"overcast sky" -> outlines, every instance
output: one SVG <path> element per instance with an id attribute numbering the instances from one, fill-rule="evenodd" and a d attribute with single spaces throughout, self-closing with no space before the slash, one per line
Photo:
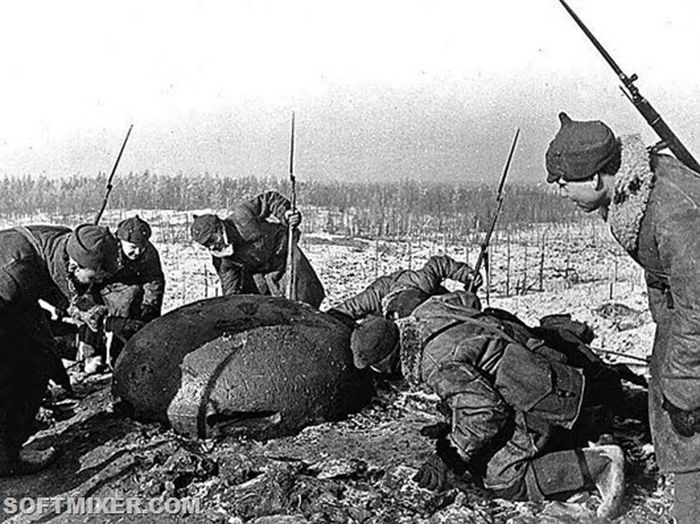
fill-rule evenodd
<path id="1" fill-rule="evenodd" d="M 290 111 L 297 113 L 296 175 L 301 179 L 373 180 L 410 178 L 433 181 L 487 180 L 499 177 L 515 127 L 522 127 L 521 143 L 513 163 L 513 179 L 541 181 L 544 150 L 558 127 L 557 113 L 564 109 L 575 119 L 603 119 L 619 133 L 642 132 L 649 142 L 654 138 L 641 117 L 619 90 L 616 77 L 556 0 L 333 1 L 329 0 L 169 1 L 20 1 L 0 3 L 0 175 L 93 175 L 110 169 L 130 122 L 135 124 L 119 172 L 151 170 L 160 173 L 287 176 Z M 700 78 L 700 2 L 693 0 L 569 0 L 575 10 L 628 74 L 638 73 L 640 89 L 696 156 L 700 156 Z"/>

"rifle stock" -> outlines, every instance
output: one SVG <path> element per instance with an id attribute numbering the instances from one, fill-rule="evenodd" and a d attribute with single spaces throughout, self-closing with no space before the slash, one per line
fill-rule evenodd
<path id="1" fill-rule="evenodd" d="M 622 83 L 621 89 L 647 122 L 654 130 L 660 138 L 664 147 L 668 147 L 680 161 L 695 172 L 700 174 L 700 165 L 697 161 L 649 102 L 640 93 L 634 83 L 638 78 L 636 74 L 630 76 L 626 75 L 602 45 L 565 1 L 559 0 L 565 9 L 614 71 Z"/>

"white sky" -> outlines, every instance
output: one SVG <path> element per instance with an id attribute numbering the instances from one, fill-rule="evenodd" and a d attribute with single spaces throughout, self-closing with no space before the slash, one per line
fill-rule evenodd
<path id="1" fill-rule="evenodd" d="M 513 170 L 531 181 L 543 178 L 543 152 L 557 128 L 557 114 L 561 109 L 580 119 L 603 119 L 618 132 L 642 132 L 650 142 L 654 135 L 619 90 L 613 73 L 556 0 L 335 1 L 329 0 L 171 1 L 22 1 L 0 3 L 0 175 L 95 173 L 109 171 L 130 122 L 135 125 L 119 171 L 153 170 L 162 174 L 211 172 L 227 175 L 286 175 L 290 111 L 297 111 L 298 148 L 296 164 L 299 178 L 334 176 L 341 179 L 414 178 L 451 180 L 490 178 L 501 169 L 514 129 L 521 126 L 523 134 Z M 700 76 L 695 70 L 700 54 L 700 1 L 569 0 L 574 9 L 628 74 L 638 73 L 640 89 L 692 151 L 700 156 Z"/>

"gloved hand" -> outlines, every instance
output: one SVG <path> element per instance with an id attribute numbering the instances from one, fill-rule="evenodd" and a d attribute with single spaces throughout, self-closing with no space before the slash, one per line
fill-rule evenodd
<path id="1" fill-rule="evenodd" d="M 474 291 L 475 291 L 484 285 L 484 280 L 481 275 L 481 273 L 472 273 L 471 278 L 474 282 Z M 465 289 L 469 289 L 469 285 L 468 284 L 465 288 Z"/>
<path id="2" fill-rule="evenodd" d="M 103 305 L 92 303 L 86 300 L 77 300 L 68 307 L 68 314 L 79 323 L 87 325 L 92 332 L 98 332 L 102 322 L 103 317 L 107 315 L 107 307 Z"/>
<path id="3" fill-rule="evenodd" d="M 450 425 L 444 422 L 439 422 L 429 425 L 423 426 L 419 431 L 421 435 L 428 438 L 433 440 L 440 439 L 444 439 L 449 434 L 451 429 Z"/>
<path id="4" fill-rule="evenodd" d="M 467 471 L 469 464 L 468 459 L 463 458 L 462 456 L 446 437 L 438 438 L 436 442 L 436 453 L 442 460 L 449 469 L 459 475 L 463 474 Z"/>
<path id="5" fill-rule="evenodd" d="M 683 410 L 671 403 L 668 399 L 664 398 L 662 408 L 668 412 L 670 419 L 675 431 L 680 435 L 684 437 L 691 437 L 696 433 L 700 433 L 700 407 L 692 410 Z"/>
<path id="6" fill-rule="evenodd" d="M 284 216 L 287 221 L 288 225 L 293 228 L 297 228 L 300 224 L 302 219 L 300 211 L 298 209 L 293 211 L 289 210 L 286 211 Z"/>
<path id="7" fill-rule="evenodd" d="M 433 453 L 425 462 L 413 478 L 419 487 L 434 491 L 442 491 L 445 487 L 447 481 L 448 467 L 438 455 L 437 453 Z"/>

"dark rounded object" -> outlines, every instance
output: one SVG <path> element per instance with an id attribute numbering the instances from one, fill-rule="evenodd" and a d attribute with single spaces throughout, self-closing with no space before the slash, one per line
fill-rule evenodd
<path id="1" fill-rule="evenodd" d="M 202 438 L 225 434 L 242 434 L 258 438 L 268 438 L 293 434 L 306 426 L 324 421 L 337 420 L 360 409 L 369 401 L 373 392 L 369 375 L 354 368 L 349 344 L 350 329 L 332 317 L 305 304 L 290 301 L 284 298 L 253 295 L 231 295 L 198 301 L 174 310 L 148 324 L 129 340 L 116 362 L 112 390 L 118 400 L 129 404 L 135 419 L 169 422 L 177 432 Z"/>

